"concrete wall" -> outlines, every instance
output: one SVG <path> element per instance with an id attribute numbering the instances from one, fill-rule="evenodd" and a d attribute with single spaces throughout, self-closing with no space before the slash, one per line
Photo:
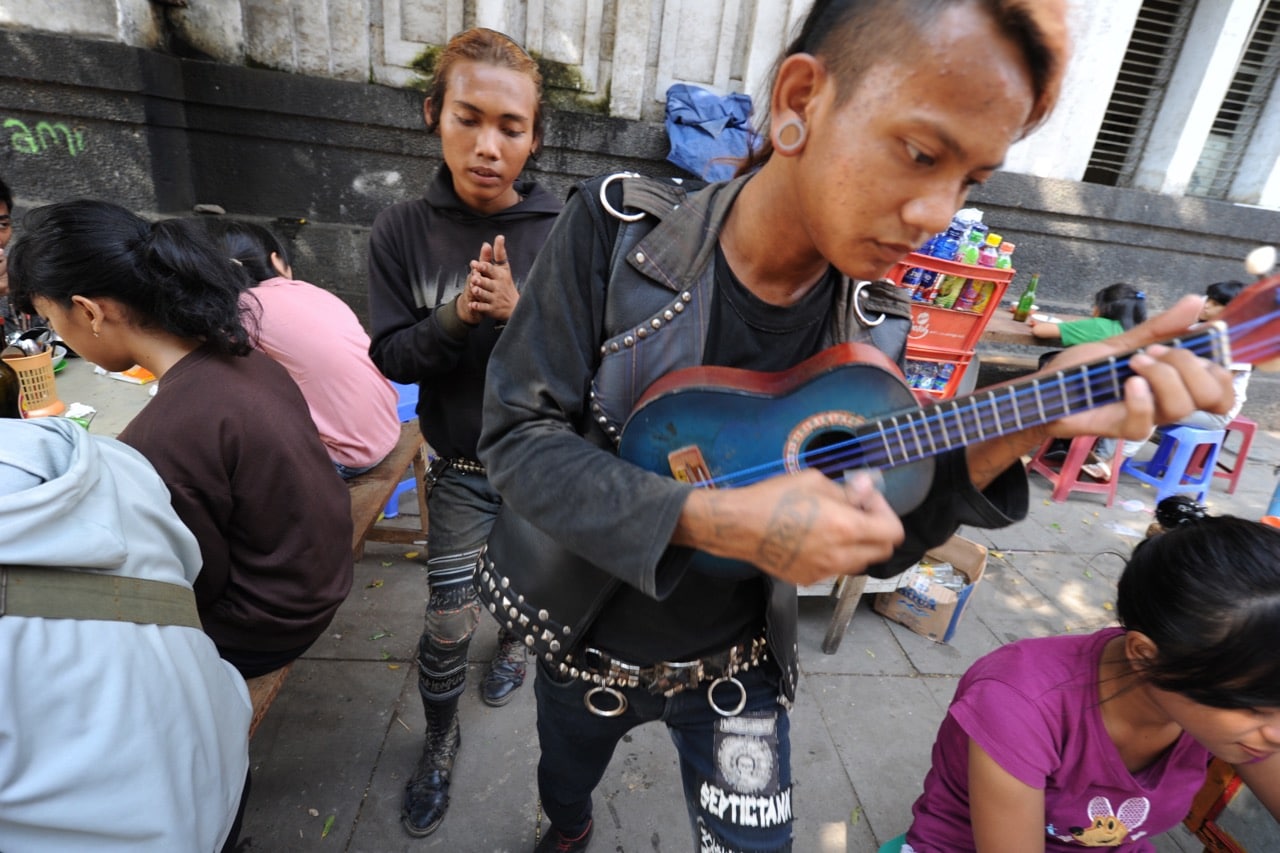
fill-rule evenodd
<path id="1" fill-rule="evenodd" d="M 273 225 L 294 242 L 297 273 L 338 293 L 364 315 L 365 257 L 368 228 L 378 210 L 422 192 L 438 164 L 438 145 L 422 128 L 419 92 L 186 59 L 108 41 L 0 29 L 0 54 L 10 59 L 0 69 L 0 173 L 14 189 L 20 210 L 33 204 L 79 196 L 106 198 L 152 214 L 190 215 L 195 204 L 217 204 L 232 215 L 256 218 Z M 1243 276 L 1242 259 L 1249 250 L 1280 235 L 1280 212 L 1218 202 L 1003 173 L 975 192 L 970 203 L 984 209 L 991 227 L 1016 244 L 1014 292 L 1021 288 L 1030 272 L 1041 271 L 1040 303 L 1052 309 L 1081 311 L 1098 288 L 1115 281 L 1129 281 L 1147 289 L 1154 310 L 1217 279 Z M 529 173 L 562 196 L 576 180 L 615 169 L 674 175 L 677 170 L 665 161 L 668 145 L 662 125 L 575 112 L 551 111 L 545 149 Z"/>

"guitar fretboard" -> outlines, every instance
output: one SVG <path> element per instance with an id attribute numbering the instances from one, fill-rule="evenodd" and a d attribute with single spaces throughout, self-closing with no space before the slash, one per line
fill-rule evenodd
<path id="1" fill-rule="evenodd" d="M 916 411 L 896 415 L 857 428 L 854 443 L 863 448 L 861 463 L 870 467 L 892 467 L 1049 422 L 1111 403 L 1123 398 L 1123 383 L 1135 374 L 1130 365 L 1130 354 L 1059 371 L 1055 374 L 991 388 L 967 398 L 940 402 Z M 1167 346 L 1188 349 L 1225 367 L 1231 363 L 1229 332 L 1217 324 L 1187 338 L 1168 341 Z"/>

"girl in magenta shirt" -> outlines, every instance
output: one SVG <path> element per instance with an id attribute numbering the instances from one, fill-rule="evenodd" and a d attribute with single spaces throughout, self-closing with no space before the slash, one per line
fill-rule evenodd
<path id="1" fill-rule="evenodd" d="M 900 850 L 921 853 L 1062 851 L 1090 847 L 1152 852 L 1152 838 L 1181 823 L 1203 781 L 1212 754 L 1230 763 L 1274 817 L 1280 812 L 1280 656 L 1280 530 L 1231 516 L 1191 520 L 1138 545 L 1119 582 L 1117 609 L 1121 626 L 1089 635 L 1030 639 L 1005 646 L 977 661 L 962 678 L 934 746 L 931 769 L 913 809 L 913 823 Z"/>

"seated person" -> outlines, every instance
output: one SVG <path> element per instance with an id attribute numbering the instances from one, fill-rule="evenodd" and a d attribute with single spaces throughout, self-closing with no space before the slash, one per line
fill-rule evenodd
<path id="1" fill-rule="evenodd" d="M 26 601 L 9 600 L 0 625 L 0 847 L 7 853 L 92 850 L 101 853 L 205 853 L 234 850 L 247 785 L 250 702 L 244 682 L 200 628 L 191 587 L 201 567 L 199 544 L 170 507 L 164 483 L 140 454 L 115 440 L 92 436 L 72 420 L 54 417 L 28 420 L 0 419 L 0 561 L 13 589 L 16 571 L 25 572 Z M 139 579 L 174 598 L 174 608 L 187 611 L 188 625 L 155 613 L 156 622 L 122 621 L 106 606 L 68 610 L 66 590 L 40 592 L 38 576 L 74 575 L 90 582 Z M 35 614 L 52 607 L 60 608 L 58 618 Z"/>
<path id="2" fill-rule="evenodd" d="M 255 346 L 284 366 L 301 389 L 321 438 L 339 474 L 346 479 L 374 468 L 395 446 L 401 434 L 396 391 L 369 358 L 370 340 L 353 311 L 338 296 L 294 277 L 286 249 L 271 230 L 253 223 L 214 220 L 214 233 L 229 256 L 241 264 L 255 284 L 241 301 L 248 307 L 260 306 Z"/>
<path id="3" fill-rule="evenodd" d="M 32 210 L 10 254 L 11 287 L 21 310 L 38 310 L 76 353 L 112 372 L 140 365 L 159 378 L 159 391 L 118 436 L 151 461 L 168 487 L 174 509 L 199 541 L 204 566 L 194 584 L 201 621 L 222 655 L 248 679 L 278 669 L 302 654 L 322 634 L 351 587 L 353 569 L 350 498 L 319 438 L 300 390 L 282 366 L 253 348 L 240 303 L 246 274 L 203 233 L 172 220 L 149 223 L 116 204 L 78 199 Z"/>
<path id="4" fill-rule="evenodd" d="M 1091 318 L 1059 323 L 1030 320 L 1031 331 L 1035 337 L 1047 340 L 1059 340 L 1065 347 L 1102 340 L 1115 336 L 1145 321 L 1147 314 L 1145 293 L 1125 283 L 1116 283 L 1101 289 L 1095 293 Z M 1115 455 L 1116 439 L 1102 438 L 1096 442 L 1088 463 L 1080 470 L 1099 481 L 1109 481 L 1111 477 L 1110 459 Z M 1127 458 L 1133 456 L 1143 447 L 1145 441 L 1124 441 L 1122 453 Z M 1048 454 L 1056 458 L 1065 457 L 1070 442 L 1059 441 Z M 1040 366 L 1044 367 L 1059 351 L 1049 351 L 1040 356 Z"/>
<path id="5" fill-rule="evenodd" d="M 1029 319 L 1032 335 L 1040 339 L 1060 341 L 1064 347 L 1110 338 L 1145 321 L 1147 314 L 1145 293 L 1125 283 L 1116 283 L 1101 289 L 1095 293 L 1091 318 L 1059 323 Z"/>
<path id="6" fill-rule="evenodd" d="M 1179 420 L 1179 424 L 1198 428 L 1215 430 L 1222 429 L 1238 416 L 1247 398 L 1247 388 L 1252 370 L 1251 364 L 1243 363 L 1233 363 L 1230 367 L 1232 374 L 1235 403 L 1229 411 L 1223 414 L 1201 411 L 1197 411 Z M 1245 287 L 1244 283 L 1234 280 L 1211 283 L 1206 289 L 1206 298 L 1200 317 L 1201 322 L 1210 322 L 1218 318 L 1227 306 Z"/>
<path id="7" fill-rule="evenodd" d="M 1005 646 L 977 660 L 962 678 L 933 748 L 932 763 L 901 850 L 921 853 L 1063 851 L 1097 846 L 1152 852 L 1151 838 L 1181 823 L 1204 779 L 1211 754 L 1229 763 L 1273 816 L 1280 816 L 1280 660 L 1274 652 L 1280 640 L 1280 531 L 1253 521 L 1183 512 L 1179 524 L 1138 544 L 1119 580 L 1116 609 L 1121 626 L 1086 635 L 1028 639 Z"/>
<path id="8" fill-rule="evenodd" d="M 13 233 L 12 219 L 13 201 L 10 189 L 4 181 L 0 179 L 0 346 L 3 346 L 9 335 L 17 331 L 16 314 L 13 309 L 9 292 L 6 250 Z"/>

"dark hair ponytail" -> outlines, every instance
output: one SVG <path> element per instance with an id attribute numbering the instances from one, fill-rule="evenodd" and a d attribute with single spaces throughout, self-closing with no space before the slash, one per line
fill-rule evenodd
<path id="1" fill-rule="evenodd" d="M 291 260 L 287 249 L 274 232 L 264 226 L 254 223 L 231 219 L 218 221 L 212 225 L 211 231 L 226 255 L 240 264 L 254 283 L 278 277 L 283 274 L 272 265 L 271 254 L 277 254 L 285 267 L 291 266 Z"/>
<path id="2" fill-rule="evenodd" d="M 1118 322 L 1127 330 L 1145 321 L 1147 317 L 1146 294 L 1131 285 L 1124 283 L 1115 283 L 1102 289 L 1095 294 L 1094 304 L 1098 311 L 1098 316 Z"/>
<path id="3" fill-rule="evenodd" d="M 1280 582 L 1280 529 L 1229 516 L 1189 520 L 1138 544 L 1118 584 L 1117 612 L 1121 626 L 1147 635 L 1157 646 L 1156 658 L 1143 665 L 1142 675 L 1157 688 L 1181 694 L 1198 703 L 1219 708 L 1280 707 Z"/>
<path id="4" fill-rule="evenodd" d="M 230 261 L 204 232 L 172 219 L 152 224 L 117 204 L 83 199 L 47 205 L 31 212 L 24 221 L 24 233 L 16 242 L 10 255 L 11 291 L 20 310 L 34 312 L 32 301 L 37 296 L 69 308 L 73 296 L 113 299 L 127 309 L 131 323 L 207 344 L 226 354 L 243 355 L 251 350 L 250 334 L 241 317 L 240 294 L 245 284 L 244 271 Z"/>

